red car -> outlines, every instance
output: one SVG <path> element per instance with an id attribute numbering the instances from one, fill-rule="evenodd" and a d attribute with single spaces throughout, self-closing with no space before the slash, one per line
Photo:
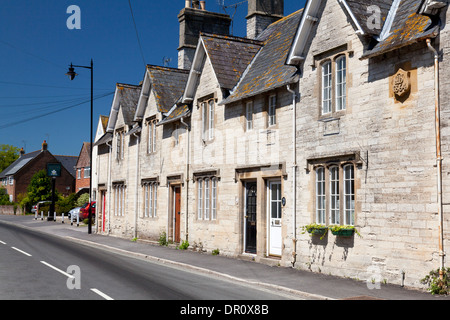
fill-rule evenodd
<path id="1" fill-rule="evenodd" d="M 79 215 L 79 217 L 80 221 L 86 219 L 88 219 L 89 215 L 89 207 L 91 207 L 92 215 L 92 217 L 95 217 L 95 214 L 96 202 L 94 201 L 89 203 L 89 202 L 84 204 L 80 210 Z"/>

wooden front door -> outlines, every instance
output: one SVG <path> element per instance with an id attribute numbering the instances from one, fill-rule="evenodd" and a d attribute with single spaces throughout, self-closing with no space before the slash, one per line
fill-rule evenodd
<path id="1" fill-rule="evenodd" d="M 174 193 L 173 197 L 174 201 L 173 207 L 174 209 L 173 213 L 174 219 L 174 242 L 180 242 L 180 223 L 181 217 L 180 213 L 181 207 L 181 188 L 179 187 L 174 187 Z"/>

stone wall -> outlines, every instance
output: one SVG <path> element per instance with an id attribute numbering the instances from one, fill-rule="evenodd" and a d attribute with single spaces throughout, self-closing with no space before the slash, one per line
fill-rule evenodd
<path id="1" fill-rule="evenodd" d="M 297 129 L 299 163 L 307 164 L 310 159 L 322 159 L 325 166 L 347 154 L 361 154 L 361 159 L 355 169 L 356 206 L 355 215 L 355 225 L 362 236 L 344 240 L 329 233 L 323 240 L 311 238 L 306 234 L 299 238 L 299 267 L 336 275 L 367 279 L 375 269 L 386 282 L 399 284 L 404 270 L 406 285 L 420 286 L 419 281 L 432 269 L 437 267 L 438 231 L 437 221 L 434 112 L 433 58 L 424 42 L 368 60 L 361 60 L 363 45 L 337 2 L 327 1 L 304 65 L 304 73 L 300 82 L 302 96 Z M 321 119 L 319 114 L 321 94 L 320 89 L 321 73 L 320 60 L 340 50 L 344 53 L 349 49 L 347 69 L 347 109 L 329 119 Z M 299 184 L 299 226 L 315 222 L 315 172 L 313 167 L 308 170 L 300 170 Z M 403 101 L 396 99 L 392 92 L 391 80 L 401 66 L 410 72 L 412 85 L 410 95 Z"/>
<path id="2" fill-rule="evenodd" d="M 0 206 L 0 215 L 15 215 L 16 213 L 14 209 L 14 206 Z M 21 209 L 17 209 L 18 212 Z"/>

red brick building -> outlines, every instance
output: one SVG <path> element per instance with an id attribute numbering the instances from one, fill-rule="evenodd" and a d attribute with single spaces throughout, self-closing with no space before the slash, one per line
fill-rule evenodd
<path id="1" fill-rule="evenodd" d="M 90 163 L 90 152 L 91 144 L 87 142 L 84 142 L 80 151 L 76 165 L 76 173 L 75 192 L 85 191 L 89 192 L 91 174 Z"/>
<path id="2" fill-rule="evenodd" d="M 62 195 L 67 196 L 75 191 L 75 165 L 78 159 L 76 156 L 66 156 L 52 155 L 48 148 L 46 141 L 43 142 L 41 150 L 35 151 L 27 154 L 22 150 L 19 158 L 12 164 L 2 172 L 0 173 L 1 187 L 6 189 L 10 197 L 10 201 L 15 202 L 19 194 L 25 194 L 32 177 L 40 170 L 47 170 L 47 164 L 61 163 L 61 176 L 57 178 L 55 186 L 57 191 Z"/>

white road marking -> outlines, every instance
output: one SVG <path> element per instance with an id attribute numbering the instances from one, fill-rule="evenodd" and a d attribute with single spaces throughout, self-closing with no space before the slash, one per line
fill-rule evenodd
<path id="1" fill-rule="evenodd" d="M 13 247 L 11 248 L 27 256 L 31 257 L 33 255 L 26 253 L 28 252 L 25 252 L 17 248 Z"/>
<path id="2" fill-rule="evenodd" d="M 93 288 L 90 290 L 102 297 L 106 300 L 115 300 L 113 299 L 99 290 L 94 288 Z"/>
<path id="3" fill-rule="evenodd" d="M 62 274 L 68 277 L 69 278 L 74 278 L 73 276 L 59 269 L 44 261 L 41 261 L 41 263 L 45 265 Z"/>
<path id="4" fill-rule="evenodd" d="M 6 243 L 2 241 L 0 241 L 0 244 L 6 245 Z"/>

